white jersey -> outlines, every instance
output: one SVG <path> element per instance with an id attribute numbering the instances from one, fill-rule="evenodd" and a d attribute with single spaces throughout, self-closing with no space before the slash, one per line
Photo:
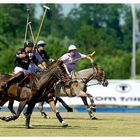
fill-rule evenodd
<path id="1" fill-rule="evenodd" d="M 83 54 L 82 54 L 77 51 L 76 50 L 74 57 L 71 57 L 70 53 L 67 53 L 60 57 L 60 60 L 64 62 L 65 63 L 67 67 L 69 72 L 71 73 L 71 71 L 75 70 L 75 68 L 76 64 L 79 59 L 80 58 L 84 58 L 87 56 Z"/>

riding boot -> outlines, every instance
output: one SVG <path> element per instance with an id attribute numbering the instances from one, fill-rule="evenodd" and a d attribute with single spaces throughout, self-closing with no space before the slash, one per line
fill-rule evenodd
<path id="1" fill-rule="evenodd" d="M 1 87 L 3 89 L 7 89 L 14 83 L 16 83 L 20 81 L 24 76 L 24 72 L 20 72 L 16 74 L 7 81 L 5 81 Z"/>

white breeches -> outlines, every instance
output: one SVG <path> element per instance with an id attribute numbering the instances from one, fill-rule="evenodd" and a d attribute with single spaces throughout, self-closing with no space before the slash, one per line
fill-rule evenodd
<path id="1" fill-rule="evenodd" d="M 25 73 L 29 73 L 29 71 L 20 67 L 16 66 L 18 67 L 15 67 L 14 72 L 15 74 L 21 71 Z"/>

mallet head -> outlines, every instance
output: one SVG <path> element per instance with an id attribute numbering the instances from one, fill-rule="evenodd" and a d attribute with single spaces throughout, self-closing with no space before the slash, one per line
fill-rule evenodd
<path id="1" fill-rule="evenodd" d="M 50 10 L 50 8 L 44 5 L 43 6 L 44 8 L 48 10 Z"/>

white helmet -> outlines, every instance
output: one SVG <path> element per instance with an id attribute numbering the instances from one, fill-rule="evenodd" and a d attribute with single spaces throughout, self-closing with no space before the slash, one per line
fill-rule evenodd
<path id="1" fill-rule="evenodd" d="M 76 46 L 74 45 L 70 45 L 68 48 L 68 52 L 72 50 L 77 50 Z"/>
<path id="2" fill-rule="evenodd" d="M 43 46 L 47 44 L 43 41 L 41 40 L 37 42 L 37 46 L 38 46 L 42 45 L 40 46 L 44 45 Z"/>

